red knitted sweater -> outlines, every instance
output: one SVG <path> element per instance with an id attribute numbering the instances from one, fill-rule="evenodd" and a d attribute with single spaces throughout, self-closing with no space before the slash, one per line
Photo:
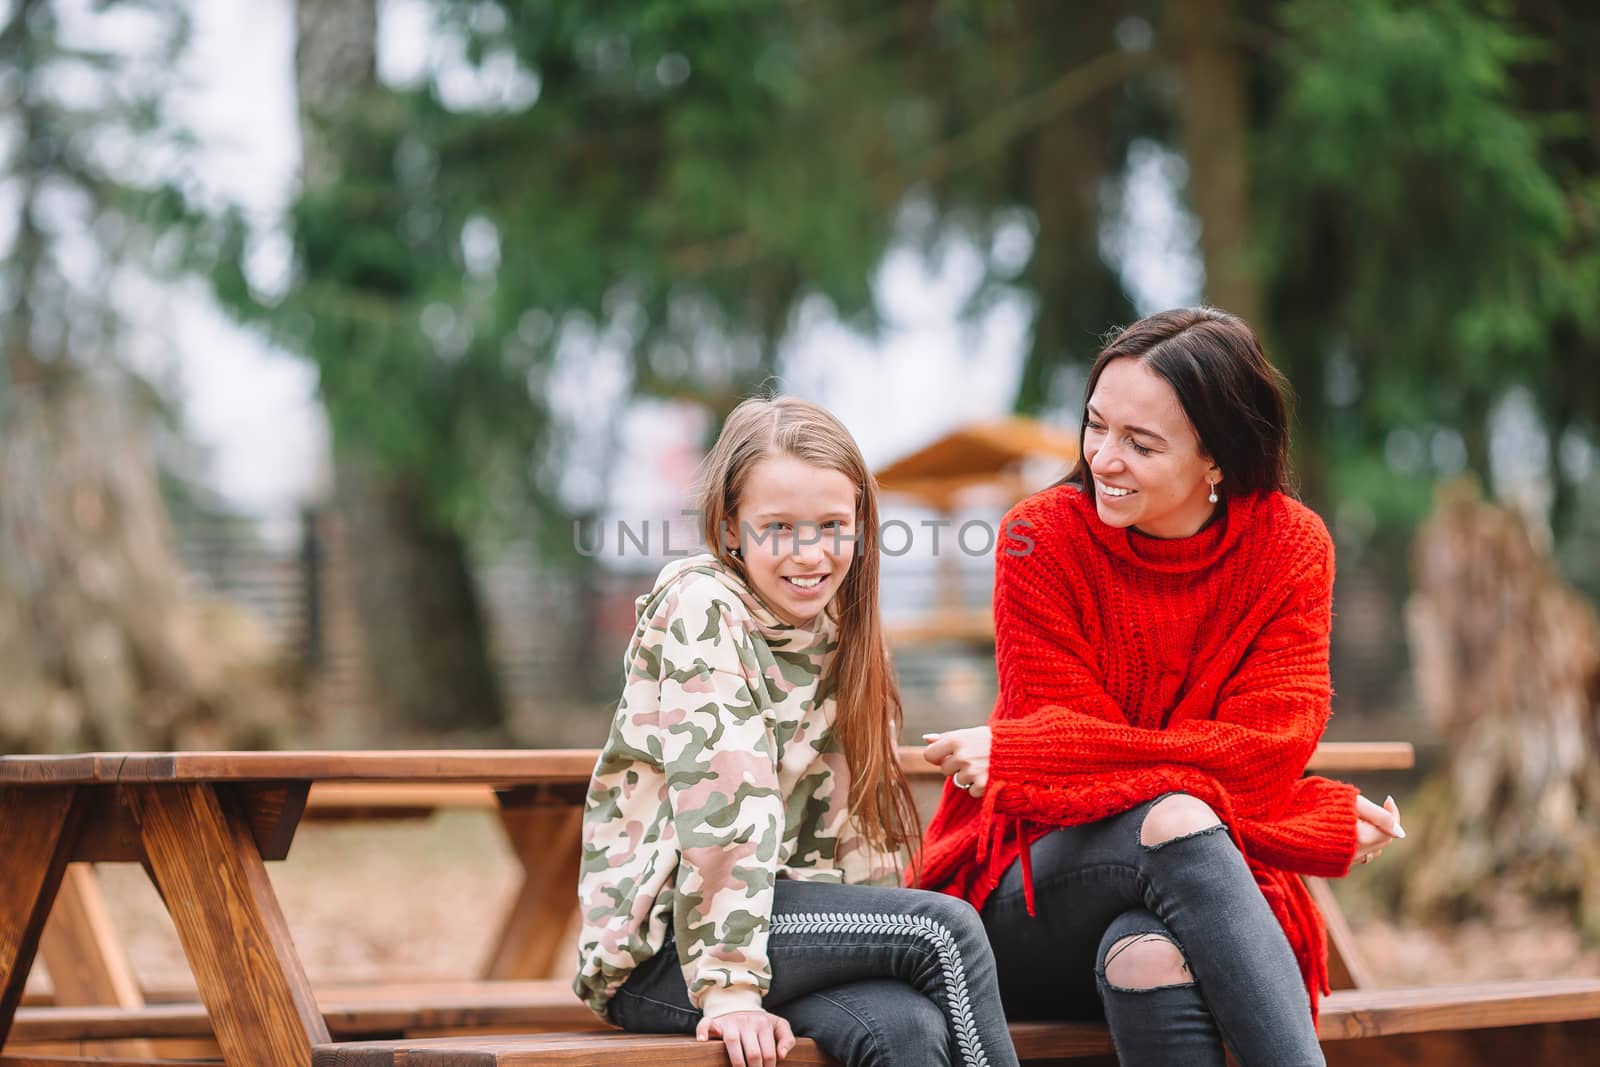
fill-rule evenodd
<path id="1" fill-rule="evenodd" d="M 994 601 L 1000 695 L 990 720 L 993 737 L 989 784 L 981 801 L 947 784 L 926 836 L 921 884 L 965 898 L 980 907 L 1020 853 L 1030 913 L 1034 903 L 1028 853 L 1020 847 L 1053 830 L 1105 818 L 1173 790 L 1204 799 L 1224 819 L 1297 955 L 1315 1014 L 1319 994 L 1328 991 L 1324 923 L 1297 874 L 1337 877 L 1347 874 L 1357 845 L 1354 787 L 1303 773 L 1330 714 L 1329 643 L 1333 570 L 1332 542 L 1316 514 L 1278 492 L 1232 497 L 1222 515 L 1192 537 L 1164 541 L 1104 525 L 1087 495 L 1072 485 L 1037 493 L 1011 510 L 997 555 Z"/>

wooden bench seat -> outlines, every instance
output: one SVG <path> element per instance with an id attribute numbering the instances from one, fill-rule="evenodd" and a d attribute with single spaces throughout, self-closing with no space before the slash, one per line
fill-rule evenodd
<path id="1" fill-rule="evenodd" d="M 180 1058 L 164 1057 L 160 1058 L 134 1057 L 120 1055 L 106 1056 L 74 1056 L 47 1054 L 20 1053 L 0 1055 L 0 1067 L 225 1067 L 223 1060 L 214 1057 L 198 1058 L 187 1056 Z"/>
<path id="2" fill-rule="evenodd" d="M 340 1040 L 389 1038 L 469 1032 L 579 1031 L 604 1027 L 573 994 L 567 981 L 491 981 L 390 983 L 374 986 L 331 987 L 318 993 L 318 1003 L 331 1035 Z M 152 1047 L 213 1049 L 213 1026 L 203 1005 L 190 1002 L 149 1004 L 141 1007 L 94 1006 L 90 1007 L 31 1006 L 18 1010 L 5 1049 L 10 1056 L 77 1045 L 87 1054 L 106 1043 L 153 1038 Z"/>
<path id="3" fill-rule="evenodd" d="M 1413 1035 L 1443 1038 L 1436 1063 L 1473 1063 L 1474 1047 L 1503 1056 L 1506 1045 L 1491 1039 L 1491 1032 L 1515 1030 L 1507 1036 L 1513 1047 L 1528 1049 L 1523 1063 L 1588 1062 L 1551 1058 L 1531 1045 L 1550 1050 L 1551 1036 L 1533 1033 L 1548 1024 L 1575 1024 L 1575 1034 L 1553 1039 L 1577 1055 L 1600 1034 L 1600 979 L 1554 979 L 1532 981 L 1336 992 L 1325 1000 L 1319 1029 L 1331 1063 L 1436 1062 L 1427 1045 L 1403 1040 Z M 680 1037 L 626 1034 L 612 1031 L 484 1038 L 478 1037 L 328 1044 L 314 1050 L 313 1067 L 517 1067 L 645 1062 L 662 1067 L 726 1067 L 722 1046 Z M 1010 1028 L 1023 1063 L 1102 1059 L 1113 1053 L 1105 1027 L 1091 1024 L 1016 1023 Z M 823 1066 L 833 1063 L 809 1041 L 802 1041 L 785 1064 Z M 1405 1051 L 1386 1054 L 1382 1046 L 1399 1042 Z"/>
<path id="4" fill-rule="evenodd" d="M 342 1040 L 315 1049 L 313 1067 L 518 1067 L 646 1062 L 664 1067 L 726 1067 L 721 1045 L 678 1037 L 628 1034 L 604 1030 L 561 982 L 451 982 L 328 990 L 319 1000 L 331 1032 Z M 1513 1055 L 1526 1064 L 1579 1064 L 1600 1039 L 1600 979 L 1549 980 L 1335 992 L 1324 1003 L 1320 1031 L 1330 1064 L 1501 1063 Z M 65 1067 L 78 1063 L 133 1067 L 157 1063 L 211 1063 L 208 1059 L 91 1058 L 95 1042 L 139 1037 L 169 1042 L 209 1038 L 210 1025 L 200 1005 L 168 1004 L 134 1010 L 111 1008 L 30 1008 L 19 1012 L 0 1067 Z M 1102 1025 L 1018 1022 L 1010 1028 L 1023 1063 L 1072 1062 L 1086 1064 L 1112 1064 L 1110 1038 Z M 800 1067 L 833 1063 L 807 1040 L 784 1063 Z M 429 1036 L 453 1031 L 481 1031 L 476 1036 Z M 509 1031 L 560 1030 L 505 1036 Z"/>

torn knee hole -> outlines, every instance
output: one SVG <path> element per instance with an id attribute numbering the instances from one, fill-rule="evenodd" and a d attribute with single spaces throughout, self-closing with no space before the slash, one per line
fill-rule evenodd
<path id="1" fill-rule="evenodd" d="M 1192 984 L 1193 980 L 1183 953 L 1174 942 L 1161 934 L 1145 933 L 1120 938 L 1107 953 L 1104 968 L 1105 979 L 1108 985 L 1120 990 L 1147 990 L 1172 986 Z"/>
<path id="2" fill-rule="evenodd" d="M 1208 833 L 1222 828 L 1222 823 L 1210 806 L 1198 798 L 1185 794 L 1173 794 L 1160 800 L 1147 812 L 1140 831 L 1140 842 L 1146 847 L 1156 847 L 1182 839 Z"/>

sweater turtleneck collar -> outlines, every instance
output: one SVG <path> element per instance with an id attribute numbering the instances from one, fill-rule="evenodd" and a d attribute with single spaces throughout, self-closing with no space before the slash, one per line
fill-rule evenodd
<path id="1" fill-rule="evenodd" d="M 1100 519 L 1094 502 L 1087 492 L 1074 485 L 1067 487 L 1071 503 L 1081 512 L 1086 527 L 1111 554 L 1143 569 L 1168 574 L 1192 573 L 1205 569 L 1229 552 L 1253 523 L 1265 494 L 1251 493 L 1225 498 L 1214 518 L 1197 532 L 1187 537 L 1166 539 L 1149 536 L 1130 528 L 1111 527 Z"/>

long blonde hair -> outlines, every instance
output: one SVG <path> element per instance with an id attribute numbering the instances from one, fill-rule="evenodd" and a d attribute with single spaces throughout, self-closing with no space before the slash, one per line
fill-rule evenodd
<path id="1" fill-rule="evenodd" d="M 760 460 L 774 454 L 786 454 L 809 464 L 845 474 L 857 487 L 855 559 L 827 609 L 838 624 L 838 646 L 828 676 L 837 705 L 834 729 L 851 772 L 849 811 L 859 830 L 876 846 L 892 852 L 906 847 L 916 854 L 920 840 L 920 825 L 909 784 L 899 763 L 895 730 L 902 717 L 902 704 L 884 636 L 879 603 L 880 565 L 877 484 L 849 431 L 828 411 L 795 397 L 747 398 L 732 411 L 703 465 L 698 507 L 705 543 L 723 564 L 748 581 L 750 576 L 726 543 L 727 531 L 737 531 L 735 516 L 749 473 Z"/>

